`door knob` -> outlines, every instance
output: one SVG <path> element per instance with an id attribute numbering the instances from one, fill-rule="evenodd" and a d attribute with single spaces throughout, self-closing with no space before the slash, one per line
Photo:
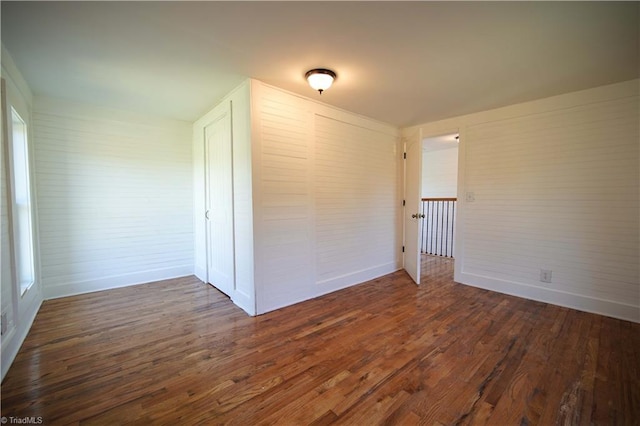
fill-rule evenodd
<path id="1" fill-rule="evenodd" d="M 416 220 L 419 216 L 419 214 L 412 214 L 412 218 L 416 218 Z"/>

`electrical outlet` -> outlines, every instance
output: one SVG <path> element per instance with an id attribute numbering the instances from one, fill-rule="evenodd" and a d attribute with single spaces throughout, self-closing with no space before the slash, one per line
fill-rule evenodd
<path id="1" fill-rule="evenodd" d="M 550 270 L 541 269 L 540 272 L 540 281 L 546 283 L 551 283 L 552 281 L 552 271 Z"/>
<path id="2" fill-rule="evenodd" d="M 5 334 L 8 328 L 7 313 L 2 313 L 0 319 L 0 334 L 3 335 Z"/>
<path id="3" fill-rule="evenodd" d="M 466 194 L 466 198 L 465 198 L 467 202 L 474 202 L 475 200 L 475 196 L 474 192 L 467 192 Z"/>

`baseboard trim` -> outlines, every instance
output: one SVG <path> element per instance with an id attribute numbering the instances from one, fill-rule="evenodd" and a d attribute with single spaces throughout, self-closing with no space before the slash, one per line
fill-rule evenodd
<path id="1" fill-rule="evenodd" d="M 369 268 L 338 276 L 328 279 L 316 282 L 316 287 L 320 286 L 324 287 L 321 294 L 338 290 L 371 280 L 393 272 L 399 269 L 396 261 L 379 265 Z M 328 291 L 324 289 L 330 289 Z"/>
<path id="2" fill-rule="evenodd" d="M 256 314 L 255 304 L 251 297 L 247 295 L 242 292 L 236 290 L 233 294 L 231 298 L 234 304 L 244 310 L 247 314 L 251 316 L 255 316 Z"/>
<path id="3" fill-rule="evenodd" d="M 316 282 L 316 284 L 309 288 L 307 293 L 285 300 L 270 300 L 262 302 L 262 306 L 258 306 L 256 314 L 259 315 L 289 306 L 319 297 L 336 291 L 363 283 L 397 271 L 401 268 L 396 261 L 369 268 L 339 276 L 326 280 Z"/>
<path id="4" fill-rule="evenodd" d="M 207 273 L 206 268 L 198 265 L 196 265 L 194 269 L 194 273 L 193 274 L 199 279 L 204 282 L 208 281 L 207 280 Z"/>
<path id="5" fill-rule="evenodd" d="M 640 307 L 623 303 L 560 291 L 558 290 L 539 287 L 462 272 L 456 279 L 459 283 L 497 292 L 578 310 L 633 322 L 640 323 Z"/>
<path id="6" fill-rule="evenodd" d="M 46 281 L 43 282 L 43 288 L 45 300 L 58 298 L 129 286 L 193 275 L 194 273 L 193 265 L 183 265 L 181 266 L 143 271 L 134 273 L 103 277 L 91 280 L 81 281 L 58 285 L 47 285 Z"/>

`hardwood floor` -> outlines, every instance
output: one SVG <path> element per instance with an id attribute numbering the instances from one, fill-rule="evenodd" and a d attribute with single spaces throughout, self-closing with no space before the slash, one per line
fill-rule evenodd
<path id="1" fill-rule="evenodd" d="M 422 266 L 426 282 L 417 288 L 403 271 L 364 284 L 254 318 L 249 317 L 216 290 L 191 277 L 48 301 L 44 303 L 26 340 L 2 384 L 2 416 L 41 416 L 45 424 L 275 424 L 295 425 L 356 424 L 466 424 L 517 425 L 640 424 L 640 325 L 495 293 L 453 283 L 451 260 L 428 256 Z"/>

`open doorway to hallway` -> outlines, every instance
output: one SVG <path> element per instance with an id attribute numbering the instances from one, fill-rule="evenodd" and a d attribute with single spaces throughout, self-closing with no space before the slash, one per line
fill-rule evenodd
<path id="1" fill-rule="evenodd" d="M 457 204 L 458 148 L 459 137 L 457 133 L 425 138 L 422 142 L 422 160 L 421 177 L 422 181 L 421 208 L 421 217 L 422 222 L 420 240 L 421 264 L 422 273 L 426 280 L 443 274 L 453 274 L 454 258 L 454 244 L 456 228 L 455 223 Z"/>

